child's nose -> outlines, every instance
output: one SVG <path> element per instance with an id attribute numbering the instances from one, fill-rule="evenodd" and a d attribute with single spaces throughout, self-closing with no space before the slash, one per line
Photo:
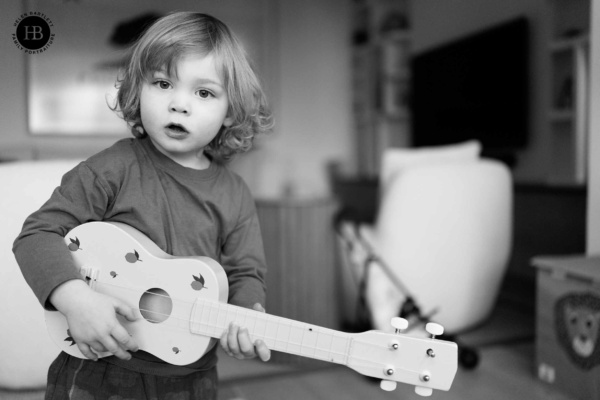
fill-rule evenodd
<path id="1" fill-rule="evenodd" d="M 171 99 L 169 106 L 169 111 L 174 112 L 188 114 L 190 110 L 189 109 L 189 104 L 187 100 L 185 99 L 183 95 L 174 95 Z"/>

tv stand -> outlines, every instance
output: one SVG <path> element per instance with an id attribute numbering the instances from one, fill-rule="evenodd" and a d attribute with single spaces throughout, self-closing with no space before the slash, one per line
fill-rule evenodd
<path id="1" fill-rule="evenodd" d="M 522 183 L 518 182 L 514 184 L 513 229 L 513 247 L 505 279 L 501 293 L 505 298 L 527 309 L 533 310 L 535 305 L 535 271 L 531 266 L 531 258 L 541 255 L 580 254 L 585 252 L 587 189 L 583 186 L 554 186 L 541 183 Z"/>

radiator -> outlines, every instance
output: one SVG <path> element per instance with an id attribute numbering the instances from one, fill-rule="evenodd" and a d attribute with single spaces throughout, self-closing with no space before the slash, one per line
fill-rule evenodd
<path id="1" fill-rule="evenodd" d="M 339 299 L 338 268 L 336 260 L 335 239 L 333 224 L 334 213 L 338 210 L 336 202 L 329 199 L 317 200 L 279 200 L 275 201 L 263 200 L 257 201 L 257 211 L 261 227 L 268 269 L 267 276 L 267 297 L 266 308 L 268 313 L 333 329 L 339 329 Z M 292 363 L 310 363 L 308 359 L 282 353 L 273 353 L 273 360 Z"/>

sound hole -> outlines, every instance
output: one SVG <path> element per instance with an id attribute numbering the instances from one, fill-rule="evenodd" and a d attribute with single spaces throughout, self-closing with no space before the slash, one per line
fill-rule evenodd
<path id="1" fill-rule="evenodd" d="M 140 297 L 139 308 L 142 315 L 146 320 L 152 323 L 160 323 L 165 321 L 170 315 L 172 311 L 173 305 L 172 301 L 168 293 L 162 289 L 158 288 L 153 288 L 148 290 Z"/>

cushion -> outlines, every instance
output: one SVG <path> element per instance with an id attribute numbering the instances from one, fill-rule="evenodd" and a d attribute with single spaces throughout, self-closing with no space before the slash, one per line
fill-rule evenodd
<path id="1" fill-rule="evenodd" d="M 23 277 L 12 252 L 13 242 L 21 230 L 23 223 L 27 216 L 39 208 L 50 196 L 55 187 L 59 186 L 62 175 L 77 164 L 78 160 L 56 160 L 54 161 L 26 161 L 0 164 L 0 186 L 4 191 L 0 199 L 0 219 L 2 226 L 0 233 L 0 257 L 2 264 L 0 270 L 0 315 L 3 328 L 0 334 L 0 353 L 2 357 L 0 364 L 0 389 L 37 389 L 45 386 L 48 367 L 59 351 L 47 334 L 43 309 Z"/>
<path id="2" fill-rule="evenodd" d="M 470 161 L 474 161 L 479 158 L 481 150 L 481 145 L 479 141 L 475 140 L 472 140 L 450 145 L 430 147 L 410 148 L 392 148 L 385 151 L 383 155 L 380 176 L 380 185 L 382 195 L 386 190 L 393 178 L 405 168 L 415 166 L 425 166 L 437 163 L 450 163 Z"/>

